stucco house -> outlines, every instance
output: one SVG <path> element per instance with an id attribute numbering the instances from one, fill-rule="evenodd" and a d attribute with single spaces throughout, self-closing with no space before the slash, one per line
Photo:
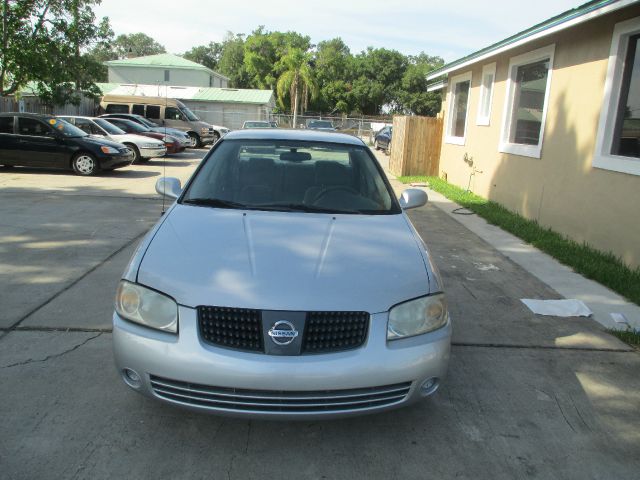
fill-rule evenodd
<path id="1" fill-rule="evenodd" d="M 430 89 L 444 88 L 443 102 L 444 124 L 439 173 L 450 182 L 471 190 L 569 237 L 604 251 L 611 251 L 632 267 L 640 266 L 640 2 L 627 0 L 601 0 L 587 3 L 451 63 L 429 74 Z"/>
<path id="2" fill-rule="evenodd" d="M 104 62 L 108 69 L 108 83 L 137 84 L 165 84 L 198 87 L 213 87 L 224 88 L 228 87 L 228 78 L 202 65 L 179 56 L 167 53 L 161 54 L 110 61 Z"/>

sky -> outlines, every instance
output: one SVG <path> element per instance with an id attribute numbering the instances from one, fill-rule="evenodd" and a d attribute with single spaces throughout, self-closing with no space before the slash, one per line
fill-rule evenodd
<path id="1" fill-rule="evenodd" d="M 211 41 L 221 41 L 227 31 L 248 34 L 260 25 L 264 25 L 267 30 L 294 31 L 310 36 L 313 43 L 340 36 L 355 54 L 368 46 L 395 49 L 407 55 L 421 52 L 442 57 L 449 62 L 473 52 L 569 9 L 576 7 L 587 0 L 538 0 L 534 2 L 518 0 L 404 0 L 400 2 L 373 0 L 315 0 L 311 2 L 302 0 L 237 0 L 229 2 L 217 2 L 202 0 L 180 0 L 176 2 L 166 2 L 162 0 L 102 0 L 102 4 L 95 8 L 96 17 L 108 16 L 115 34 L 143 32 L 157 40 L 171 53 L 183 53 L 193 46 L 205 44 Z"/>

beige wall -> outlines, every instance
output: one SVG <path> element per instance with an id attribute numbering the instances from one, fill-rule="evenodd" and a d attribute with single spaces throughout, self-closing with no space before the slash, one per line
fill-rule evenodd
<path id="1" fill-rule="evenodd" d="M 640 15 L 640 5 L 596 19 L 450 74 L 449 78 L 472 70 L 472 79 L 468 110 L 465 146 L 443 143 L 440 162 L 440 175 L 446 174 L 449 181 L 466 189 L 472 170 L 463 160 L 465 153 L 473 158 L 474 166 L 480 171 L 471 182 L 471 188 L 475 193 L 500 203 L 510 209 L 581 242 L 585 242 L 601 250 L 612 251 L 631 266 L 640 266 L 640 176 L 593 168 L 592 163 L 614 24 Z M 541 159 L 497 152 L 502 123 L 509 58 L 555 43 L 555 55 Z M 482 67 L 492 62 L 497 62 L 496 78 L 489 126 L 476 126 Z M 450 88 L 444 101 L 446 132 L 447 110 Z"/>

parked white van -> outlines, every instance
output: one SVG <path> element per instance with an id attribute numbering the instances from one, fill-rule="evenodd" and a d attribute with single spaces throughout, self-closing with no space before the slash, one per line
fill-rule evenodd
<path id="1" fill-rule="evenodd" d="M 102 99 L 100 106 L 104 113 L 124 113 L 141 115 L 159 125 L 178 129 L 184 131 L 190 136 L 193 146 L 200 147 L 207 144 L 213 144 L 230 130 L 221 126 L 214 126 L 202 121 L 181 102 L 171 98 L 125 95 L 105 95 Z"/>

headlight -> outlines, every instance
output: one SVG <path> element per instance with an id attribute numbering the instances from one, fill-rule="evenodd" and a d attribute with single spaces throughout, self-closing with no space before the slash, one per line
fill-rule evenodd
<path id="1" fill-rule="evenodd" d="M 440 328 L 446 324 L 448 317 L 447 305 L 445 295 L 441 293 L 439 294 L 423 297 L 400 304 L 392 308 L 389 313 L 387 339 L 391 340 L 423 334 Z"/>
<path id="2" fill-rule="evenodd" d="M 210 130 L 208 127 L 202 127 L 201 129 L 201 133 L 204 134 L 208 134 Z"/>
<path id="3" fill-rule="evenodd" d="M 116 148 L 108 146 L 101 146 L 100 148 L 103 153 L 108 154 L 118 154 L 119 152 Z"/>
<path id="4" fill-rule="evenodd" d="M 176 333 L 178 325 L 178 310 L 176 302 L 169 297 L 160 293 L 137 284 L 122 280 L 119 284 L 116 295 L 115 308 L 118 314 L 122 317 L 133 322 L 152 328 L 166 331 Z"/>

